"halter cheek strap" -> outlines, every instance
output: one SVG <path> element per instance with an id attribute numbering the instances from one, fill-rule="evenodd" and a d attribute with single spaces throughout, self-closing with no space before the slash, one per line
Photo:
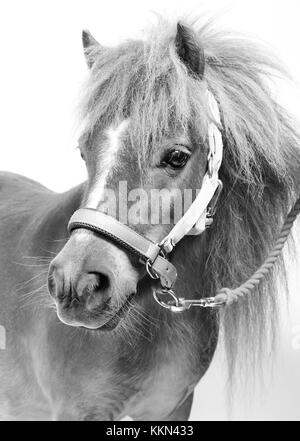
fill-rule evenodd
<path id="1" fill-rule="evenodd" d="M 208 166 L 208 170 L 203 179 L 201 189 L 196 198 L 185 214 L 161 243 L 166 252 L 170 253 L 177 244 L 187 235 L 199 235 L 203 233 L 209 223 L 207 218 L 213 216 L 213 208 L 210 204 L 214 199 L 214 207 L 223 187 L 222 183 L 219 179 L 218 174 L 222 163 L 223 153 L 223 147 L 222 136 L 220 131 L 221 121 L 218 105 L 212 93 L 207 91 L 207 99 L 212 120 L 209 124 L 208 131 L 209 143 Z"/>
<path id="2" fill-rule="evenodd" d="M 68 227 L 70 233 L 76 229 L 82 228 L 90 230 L 107 237 L 139 256 L 141 262 L 145 265 L 150 276 L 155 279 L 160 279 L 162 290 L 161 292 L 170 295 L 175 301 L 175 307 L 179 307 L 179 300 L 171 290 L 176 282 L 177 274 L 176 268 L 166 257 L 185 235 L 200 235 L 211 223 L 215 205 L 222 189 L 222 184 L 218 177 L 218 173 L 222 162 L 223 152 L 222 137 L 219 128 L 221 126 L 220 115 L 217 103 L 211 92 L 208 92 L 207 98 L 211 115 L 211 120 L 208 127 L 209 146 L 208 165 L 208 170 L 204 177 L 201 188 L 196 198 L 187 211 L 167 236 L 162 240 L 160 244 L 156 244 L 110 216 L 93 209 L 82 208 L 75 212 L 70 221 Z M 163 306 L 166 305 L 155 296 L 156 300 Z"/>

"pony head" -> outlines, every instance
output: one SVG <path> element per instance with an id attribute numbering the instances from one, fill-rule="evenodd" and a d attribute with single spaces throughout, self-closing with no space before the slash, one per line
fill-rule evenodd
<path id="1" fill-rule="evenodd" d="M 208 153 L 207 128 L 209 117 L 207 102 L 207 85 L 205 79 L 205 58 L 200 39 L 193 29 L 178 23 L 176 31 L 165 35 L 159 34 L 147 41 L 131 41 L 114 48 L 103 48 L 87 31 L 83 31 L 83 45 L 88 66 L 91 70 L 83 106 L 86 120 L 85 128 L 79 143 L 80 152 L 86 164 L 89 178 L 81 206 L 110 214 L 155 243 L 159 243 L 181 217 L 199 188 L 206 170 Z M 52 263 L 49 276 L 50 293 L 55 297 L 59 318 L 67 324 L 96 328 L 117 324 L 123 310 L 129 307 L 130 301 L 144 284 L 145 272 L 137 259 L 109 241 L 79 228 L 72 236 L 64 248 Z"/>

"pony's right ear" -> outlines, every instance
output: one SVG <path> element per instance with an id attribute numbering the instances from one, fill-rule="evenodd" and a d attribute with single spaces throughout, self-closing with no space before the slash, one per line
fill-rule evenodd
<path id="1" fill-rule="evenodd" d="M 204 51 L 199 41 L 196 33 L 191 29 L 179 22 L 177 24 L 177 32 L 175 42 L 177 54 L 182 63 L 186 66 L 190 73 L 197 76 L 201 79 L 203 79 L 205 68 L 205 58 Z"/>
<path id="2" fill-rule="evenodd" d="M 88 67 L 91 68 L 93 65 L 95 61 L 97 54 L 99 54 L 100 50 L 101 50 L 101 46 L 88 30 L 83 30 L 82 33 L 82 41 L 84 52 Z"/>

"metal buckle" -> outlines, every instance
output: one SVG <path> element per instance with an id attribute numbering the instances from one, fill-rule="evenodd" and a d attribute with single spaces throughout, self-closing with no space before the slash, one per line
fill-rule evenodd
<path id="1" fill-rule="evenodd" d="M 215 215 L 216 209 L 217 204 L 223 190 L 223 182 L 220 180 L 218 180 L 218 186 L 216 191 L 211 202 L 210 203 L 207 210 L 207 216 L 208 218 L 212 218 Z"/>
<path id="2" fill-rule="evenodd" d="M 160 279 L 160 276 L 153 270 L 152 265 L 152 263 L 149 258 L 146 262 L 146 268 L 147 272 L 149 275 L 153 280 L 156 280 Z"/>

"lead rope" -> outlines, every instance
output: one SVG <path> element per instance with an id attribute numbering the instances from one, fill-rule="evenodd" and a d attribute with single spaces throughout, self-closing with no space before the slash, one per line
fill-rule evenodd
<path id="1" fill-rule="evenodd" d="M 267 276 L 275 264 L 287 240 L 296 219 L 300 212 L 300 197 L 299 197 L 289 214 L 282 228 L 280 235 L 275 244 L 269 256 L 262 265 L 249 280 L 236 289 L 222 288 L 215 297 L 192 299 L 178 298 L 172 290 L 163 288 L 158 290 L 154 290 L 153 295 L 154 298 L 158 304 L 174 313 L 181 313 L 188 310 L 192 307 L 213 308 L 218 308 L 230 305 L 247 295 L 251 295 L 253 292 Z M 163 297 L 169 297 L 169 301 L 165 301 L 160 298 Z"/>
<path id="2" fill-rule="evenodd" d="M 239 287 L 235 289 L 222 288 L 215 297 L 215 302 L 218 304 L 228 306 L 235 302 L 241 297 L 252 294 L 253 292 L 268 275 L 275 264 L 288 238 L 295 221 L 300 212 L 300 197 L 298 199 L 290 212 L 283 226 L 281 233 L 272 250 L 269 256 L 263 264 L 253 275 L 250 279 Z"/>

